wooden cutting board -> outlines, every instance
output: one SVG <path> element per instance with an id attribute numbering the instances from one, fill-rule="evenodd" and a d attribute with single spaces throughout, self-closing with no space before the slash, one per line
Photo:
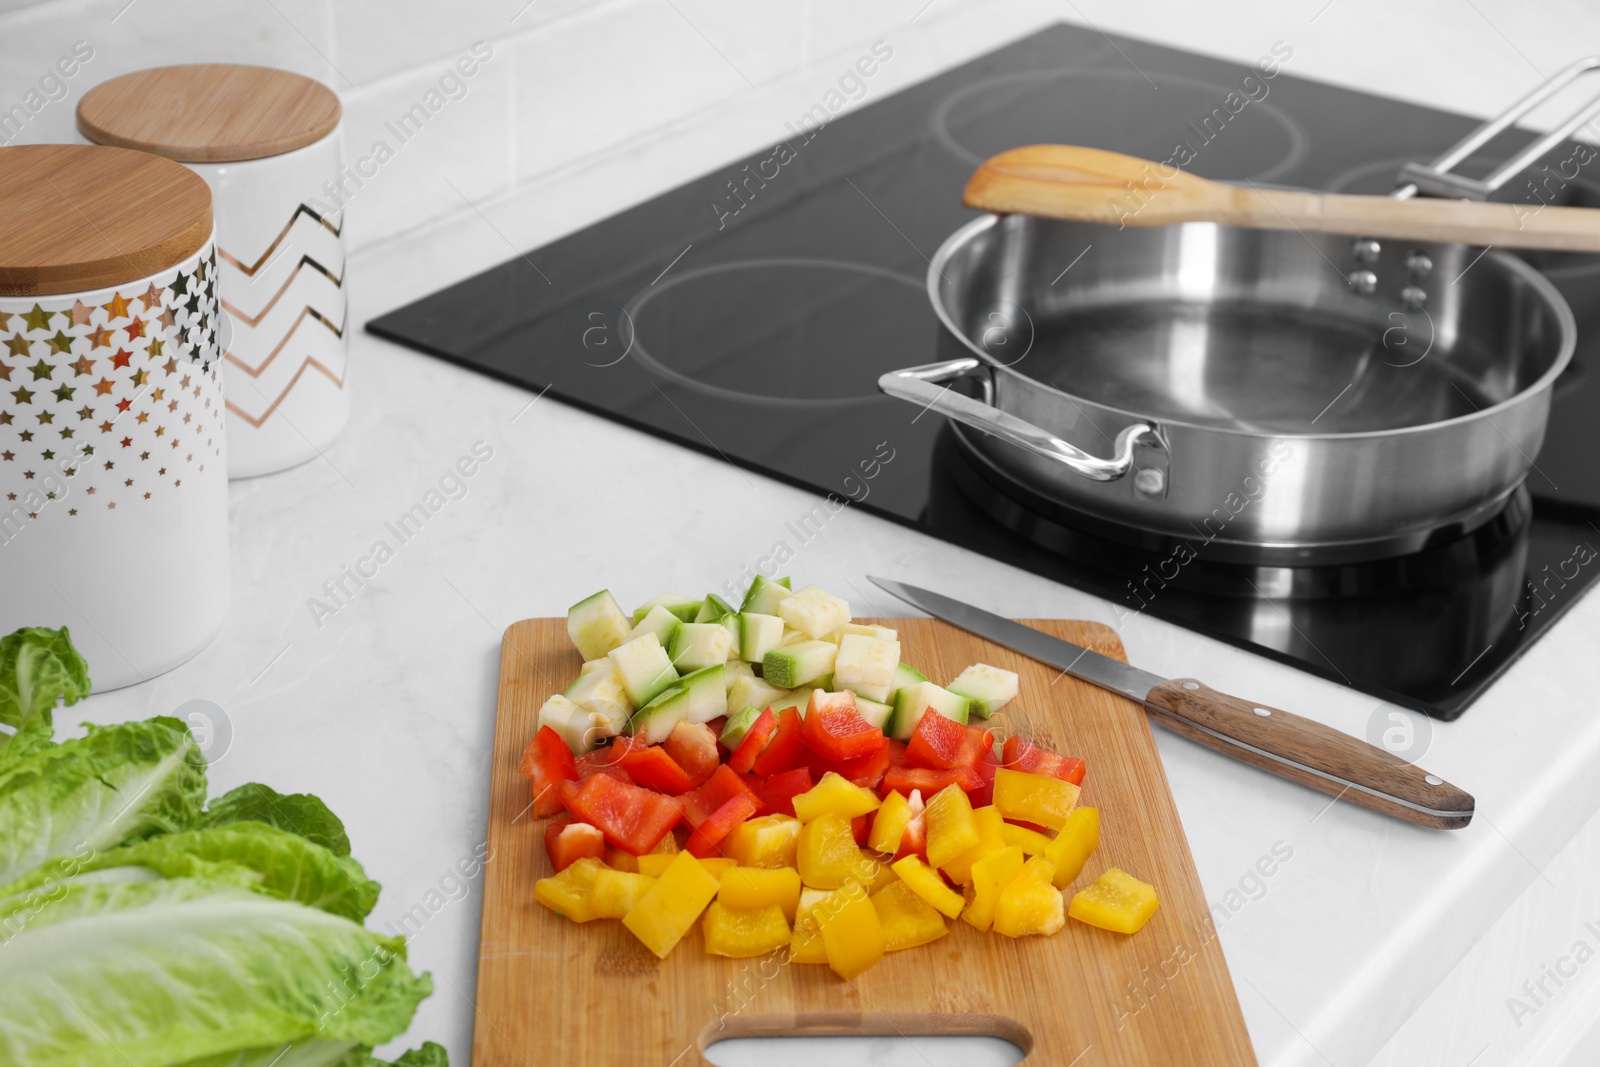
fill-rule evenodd
<path id="1" fill-rule="evenodd" d="M 990 723 L 1088 762 L 1082 803 L 1101 809 L 1101 844 L 1072 890 L 1087 884 L 1108 866 L 1118 866 L 1157 886 L 1161 906 L 1142 932 L 1126 937 L 1071 921 L 1055 937 L 1012 940 L 953 921 L 947 938 L 891 955 L 848 984 L 822 965 L 784 964 L 772 957 L 735 961 L 705 954 L 698 924 L 665 961 L 659 961 L 616 921 L 572 924 L 533 901 L 533 882 L 553 872 L 543 846 L 544 821 L 530 815 L 531 788 L 515 769 L 544 700 L 575 677 L 581 663 L 560 618 L 517 622 L 504 633 L 490 802 L 473 1062 L 478 1067 L 524 1067 L 528 1064 L 699 1064 L 709 1044 L 731 1037 L 787 1035 L 994 1035 L 1023 1048 L 1027 1064 L 1247 1067 L 1256 1061 L 1145 713 L 1135 704 L 931 618 L 869 620 L 898 628 L 905 660 L 936 680 L 952 678 L 971 662 L 984 662 L 1019 673 L 1022 696 Z M 1051 620 L 1028 624 L 1119 659 L 1126 658 L 1115 632 L 1099 623 Z"/>

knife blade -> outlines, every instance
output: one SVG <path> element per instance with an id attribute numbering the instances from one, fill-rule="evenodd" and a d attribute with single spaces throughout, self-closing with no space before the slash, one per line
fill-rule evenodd
<path id="1" fill-rule="evenodd" d="M 1455 830 L 1469 825 L 1474 811 L 1473 796 L 1385 750 L 1308 718 L 1220 693 L 1193 679 L 1168 679 L 947 596 L 901 582 L 868 576 L 877 587 L 943 621 L 1141 704 L 1159 725 L 1223 754 L 1320 791 L 1423 826 Z"/>

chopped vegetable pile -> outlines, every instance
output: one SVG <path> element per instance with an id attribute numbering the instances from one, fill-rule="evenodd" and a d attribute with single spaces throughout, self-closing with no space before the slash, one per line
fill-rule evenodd
<path id="1" fill-rule="evenodd" d="M 784 950 L 791 962 L 826 964 L 845 980 L 869 969 L 887 952 L 923 945 L 948 933 L 947 918 L 1014 938 L 1060 931 L 1068 917 L 1121 934 L 1139 931 L 1158 906 L 1155 888 L 1114 867 L 1064 903 L 1062 891 L 1076 881 L 1099 842 L 1099 811 L 1078 806 L 1085 764 L 990 727 L 987 721 L 1019 695 L 1016 673 L 976 663 L 941 687 L 904 662 L 896 630 L 852 623 L 849 603 L 812 586 L 793 591 L 788 579 L 755 578 L 738 610 L 719 597 L 658 596 L 628 616 L 606 590 L 577 603 L 568 614 L 568 634 L 586 661 L 573 685 L 544 704 L 519 769 L 533 784 L 535 815 L 549 818 L 544 839 L 556 873 L 535 883 L 536 900 L 576 923 L 615 918 L 661 959 L 700 921 L 707 953 L 746 958 Z"/>

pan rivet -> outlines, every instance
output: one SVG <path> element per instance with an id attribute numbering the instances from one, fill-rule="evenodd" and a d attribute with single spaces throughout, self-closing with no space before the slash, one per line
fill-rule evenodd
<path id="1" fill-rule="evenodd" d="M 1142 468 L 1136 471 L 1133 484 L 1137 493 L 1149 495 L 1159 495 L 1165 490 L 1165 472 L 1158 468 Z"/>
<path id="2" fill-rule="evenodd" d="M 1378 241 L 1371 239 L 1359 239 L 1352 244 L 1352 255 L 1357 262 L 1370 265 L 1376 263 L 1381 253 L 1381 246 Z"/>
<path id="3" fill-rule="evenodd" d="M 1368 270 L 1359 270 L 1351 273 L 1348 278 L 1348 282 L 1351 289 L 1359 295 L 1370 295 L 1376 290 L 1378 282 L 1376 274 Z"/>
<path id="4" fill-rule="evenodd" d="M 1404 288 L 1400 295 L 1402 303 L 1408 308 L 1417 309 L 1424 307 L 1427 301 L 1427 292 L 1419 286 L 1412 285 Z"/>
<path id="5" fill-rule="evenodd" d="M 1253 710 L 1256 715 L 1262 717 L 1269 717 L 1272 713 L 1268 708 L 1256 707 Z"/>
<path id="6" fill-rule="evenodd" d="M 1190 690 L 1195 690 L 1199 688 L 1199 684 L 1197 682 L 1190 681 L 1182 683 L 1183 688 Z"/>
<path id="7" fill-rule="evenodd" d="M 1432 259 L 1427 255 L 1419 251 L 1414 251 L 1407 257 L 1406 266 L 1411 275 L 1419 279 L 1423 279 L 1429 276 L 1433 268 Z"/>
<path id="8" fill-rule="evenodd" d="M 1427 784 L 1436 786 L 1443 784 L 1443 779 L 1429 773 L 1424 779 Z"/>

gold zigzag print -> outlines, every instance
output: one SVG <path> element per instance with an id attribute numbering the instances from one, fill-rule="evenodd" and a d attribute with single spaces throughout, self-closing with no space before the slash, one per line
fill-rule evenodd
<path id="1" fill-rule="evenodd" d="M 252 327 L 257 326 L 272 309 L 299 274 L 302 268 L 308 266 L 329 279 L 337 288 L 342 288 L 342 278 L 337 276 L 308 255 L 303 255 L 300 261 L 280 288 L 266 303 L 255 317 L 250 317 L 227 300 L 221 300 L 222 307 L 237 319 Z"/>
<path id="2" fill-rule="evenodd" d="M 273 401 L 259 418 L 250 416 L 231 400 L 226 401 L 226 409 L 257 428 L 271 417 L 279 406 L 294 389 L 301 377 L 307 369 L 317 370 L 342 390 L 342 379 L 333 373 L 329 368 L 313 357 L 308 356 L 285 388 Z"/>
<path id="3" fill-rule="evenodd" d="M 253 368 L 233 354 L 231 350 L 224 354 L 228 361 L 252 377 L 259 377 L 272 362 L 295 333 L 300 325 L 308 316 L 322 323 L 337 337 L 342 339 L 345 326 L 343 320 L 338 326 L 314 308 L 307 306 L 302 308 L 299 314 L 278 343 L 260 365 Z"/>
<path id="4" fill-rule="evenodd" d="M 247 275 L 252 277 L 268 261 L 277 247 L 286 237 L 299 217 L 304 213 L 337 237 L 342 236 L 342 226 L 336 229 L 331 223 L 302 202 L 297 208 L 275 239 L 254 263 L 247 266 L 231 254 L 219 247 L 218 256 Z"/>

